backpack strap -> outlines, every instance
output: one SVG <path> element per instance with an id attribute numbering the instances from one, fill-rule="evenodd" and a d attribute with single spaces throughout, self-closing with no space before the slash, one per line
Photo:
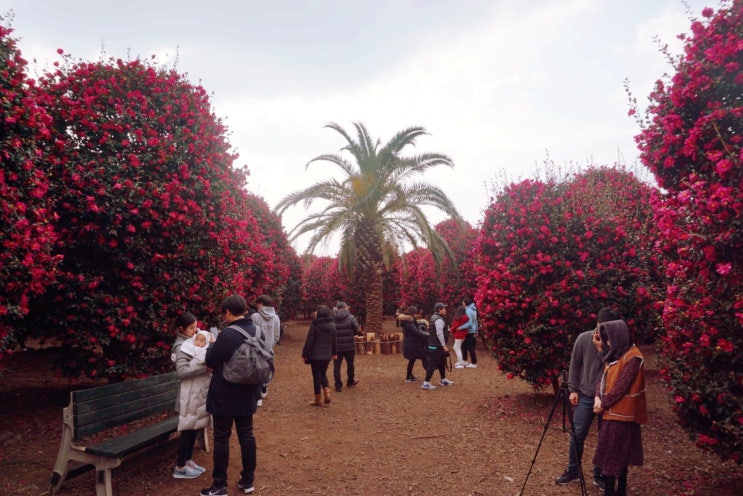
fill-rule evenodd
<path id="1" fill-rule="evenodd" d="M 263 336 L 259 336 L 258 333 L 258 329 L 256 326 L 256 335 L 252 336 L 246 331 L 242 328 L 236 325 L 231 325 L 225 328 L 226 329 L 232 329 L 237 331 L 241 334 L 247 339 L 251 338 L 252 337 L 260 341 L 260 342 L 264 342 L 265 340 Z"/>

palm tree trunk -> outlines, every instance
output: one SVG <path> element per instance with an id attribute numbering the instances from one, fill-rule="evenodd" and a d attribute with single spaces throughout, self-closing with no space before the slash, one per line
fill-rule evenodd
<path id="1" fill-rule="evenodd" d="M 366 315 L 366 332 L 375 332 L 378 336 L 383 334 L 382 322 L 383 318 L 383 295 L 382 291 L 383 273 L 383 267 L 379 266 L 369 272 L 369 283 L 365 293 Z"/>

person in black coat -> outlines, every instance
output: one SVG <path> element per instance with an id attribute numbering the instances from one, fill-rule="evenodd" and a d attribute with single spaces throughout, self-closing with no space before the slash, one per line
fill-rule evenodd
<path id="1" fill-rule="evenodd" d="M 316 406 L 323 406 L 321 399 L 321 387 L 325 394 L 324 401 L 325 405 L 331 402 L 330 396 L 329 383 L 327 376 L 327 370 L 331 359 L 337 359 L 337 343 L 335 322 L 327 305 L 319 305 L 315 314 L 315 318 L 312 322 L 303 348 L 302 355 L 304 362 L 310 365 L 312 371 L 315 400 L 309 405 Z"/>
<path id="2" fill-rule="evenodd" d="M 356 318 L 350 313 L 345 302 L 337 301 L 333 314 L 336 328 L 337 346 L 337 357 L 334 361 L 334 367 L 333 371 L 336 391 L 341 392 L 343 387 L 343 383 L 341 373 L 341 368 L 344 358 L 346 362 L 347 378 L 347 387 L 355 386 L 359 382 L 355 377 L 355 343 L 354 336 L 360 334 L 360 327 Z"/>
<path id="3" fill-rule="evenodd" d="M 421 329 L 417 323 L 415 317 L 418 313 L 418 308 L 414 306 L 409 306 L 405 312 L 397 315 L 398 320 L 402 323 L 403 333 L 403 357 L 408 360 L 405 382 L 416 382 L 417 378 L 412 373 L 415 361 L 420 359 L 425 369 L 426 351 L 427 341 L 429 333 Z"/>
<path id="4" fill-rule="evenodd" d="M 213 461 L 213 483 L 211 487 L 200 491 L 202 496 L 227 494 L 227 473 L 229 457 L 229 442 L 234 421 L 241 451 L 242 469 L 238 488 L 245 493 L 253 492 L 256 463 L 256 443 L 253 431 L 253 416 L 257 408 L 257 400 L 260 394 L 260 386 L 231 383 L 223 378 L 222 369 L 245 339 L 242 333 L 228 326 L 238 326 L 255 337 L 257 330 L 252 321 L 246 314 L 248 307 L 245 299 L 237 294 L 226 297 L 220 307 L 220 312 L 228 325 L 220 333 L 216 341 L 207 348 L 205 363 L 213 372 L 208 391 L 206 409 L 213 416 L 214 438 Z"/>

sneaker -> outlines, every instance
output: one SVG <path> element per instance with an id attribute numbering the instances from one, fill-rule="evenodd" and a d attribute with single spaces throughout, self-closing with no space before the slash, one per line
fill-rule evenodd
<path id="1" fill-rule="evenodd" d="M 477 364 L 472 363 L 468 363 L 470 364 L 465 365 L 465 368 L 473 368 L 471 369 L 477 368 Z"/>
<path id="2" fill-rule="evenodd" d="M 465 364 L 461 363 L 456 363 L 458 364 L 455 364 L 454 368 L 458 369 L 462 369 L 465 368 Z"/>
<path id="3" fill-rule="evenodd" d="M 254 492 L 254 485 L 251 483 L 246 483 L 241 480 L 238 480 L 237 485 L 240 490 L 245 494 L 249 494 Z"/>
<path id="4" fill-rule="evenodd" d="M 436 386 L 433 385 L 429 383 L 431 382 L 423 382 L 421 388 L 427 390 L 431 390 L 436 389 Z"/>
<path id="5" fill-rule="evenodd" d="M 578 474 L 572 473 L 570 471 L 566 471 L 563 475 L 560 476 L 555 479 L 556 484 L 561 485 L 565 485 L 571 482 L 577 481 L 580 479 Z"/>
<path id="6" fill-rule="evenodd" d="M 263 387 L 262 389 L 261 387 L 261 397 L 262 399 L 267 397 L 267 388 Z"/>
<path id="7" fill-rule="evenodd" d="M 173 477 L 179 479 L 192 479 L 200 476 L 202 472 L 195 470 L 187 465 L 182 469 L 174 468 L 173 473 Z"/>
<path id="8" fill-rule="evenodd" d="M 192 460 L 188 460 L 186 463 L 186 466 L 200 473 L 204 473 L 207 469 L 199 465 Z"/>
<path id="9" fill-rule="evenodd" d="M 445 378 L 438 383 L 442 386 L 449 386 L 455 384 L 453 383 L 455 382 Z"/>
<path id="10" fill-rule="evenodd" d="M 405 380 L 405 382 L 409 383 L 413 383 L 417 382 L 418 379 L 412 376 L 411 377 L 407 377 Z"/>
<path id="11" fill-rule="evenodd" d="M 257 407 L 261 407 L 263 404 L 263 399 L 258 399 L 257 402 Z"/>
<path id="12" fill-rule="evenodd" d="M 347 386 L 350 387 L 354 386 L 360 383 L 358 379 L 354 379 L 354 380 L 348 383 Z"/>
<path id="13" fill-rule="evenodd" d="M 228 496 L 227 487 L 218 488 L 214 486 L 204 489 L 199 492 L 200 496 Z"/>

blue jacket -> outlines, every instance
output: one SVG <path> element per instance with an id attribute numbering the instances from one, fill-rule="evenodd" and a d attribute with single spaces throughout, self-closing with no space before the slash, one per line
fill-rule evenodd
<path id="1" fill-rule="evenodd" d="M 477 312 L 474 302 L 464 308 L 469 319 L 467 323 L 459 327 L 459 329 L 468 329 L 468 334 L 472 334 L 476 335 L 478 330 L 477 316 Z"/>

